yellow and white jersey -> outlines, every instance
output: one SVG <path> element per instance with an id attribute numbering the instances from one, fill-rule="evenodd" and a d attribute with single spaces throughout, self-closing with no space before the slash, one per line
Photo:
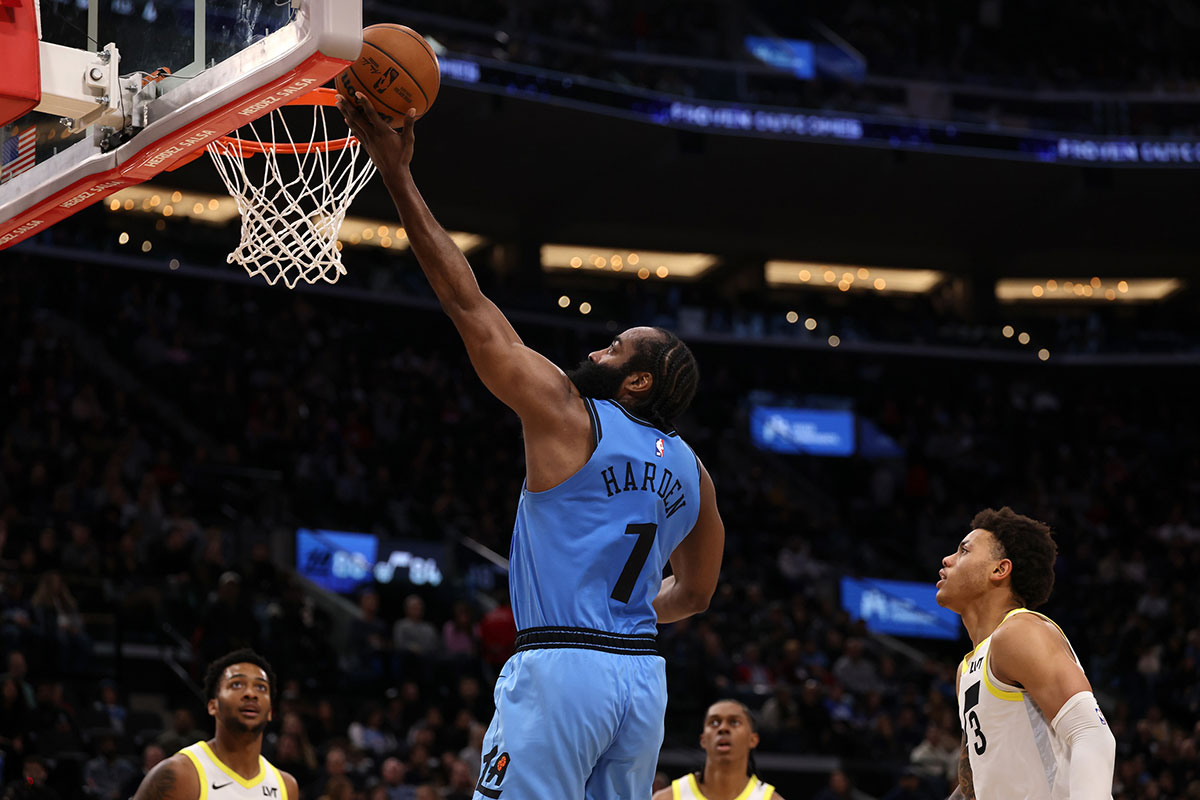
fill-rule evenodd
<path id="1" fill-rule="evenodd" d="M 259 756 L 259 771 L 256 777 L 248 780 L 243 778 L 219 760 L 206 741 L 201 741 L 180 750 L 190 760 L 197 771 L 200 783 L 200 792 L 198 800 L 297 800 L 297 798 L 289 798 L 285 784 L 279 771 L 263 757 Z"/>
<path id="2" fill-rule="evenodd" d="M 978 800 L 1067 800 L 1069 796 L 1069 752 L 1033 699 L 1021 688 L 1001 683 L 993 674 L 988 658 L 991 635 L 963 659 L 960 670 L 958 693 L 960 720 L 965 732 L 975 794 Z M 1008 613 L 1000 625 L 1016 614 L 1031 613 L 1052 622 L 1048 617 L 1020 607 Z M 1072 647 L 1071 652 L 1078 665 L 1079 661 Z"/>
<path id="3" fill-rule="evenodd" d="M 694 772 L 672 782 L 672 800 L 708 800 L 700 791 Z M 760 780 L 755 776 L 750 776 L 744 790 L 734 800 L 767 800 L 774 795 L 774 787 Z"/>

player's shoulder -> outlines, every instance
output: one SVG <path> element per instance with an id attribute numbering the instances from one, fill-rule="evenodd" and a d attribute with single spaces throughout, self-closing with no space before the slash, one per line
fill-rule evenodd
<path id="1" fill-rule="evenodd" d="M 998 677 L 1002 677 L 1000 673 L 1022 673 L 1049 659 L 1054 660 L 1060 657 L 1073 660 L 1073 651 L 1063 631 L 1051 619 L 1036 613 L 1022 613 L 1012 615 L 1001 624 L 991 636 L 990 657 L 993 673 Z"/>
<path id="2" fill-rule="evenodd" d="M 151 769 L 139 786 L 132 800 L 197 800 L 201 793 L 200 778 L 192 762 L 184 752 L 180 751 L 165 759 Z"/>
<path id="3" fill-rule="evenodd" d="M 652 796 L 651 800 L 672 800 L 673 796 L 673 790 L 671 786 L 668 786 L 656 792 Z"/>
<path id="4" fill-rule="evenodd" d="M 998 648 L 1006 649 L 1032 645 L 1038 646 L 1053 643 L 1057 644 L 1065 639 L 1065 635 L 1056 623 L 1040 613 L 1029 611 L 1011 615 L 999 625 L 992 635 L 990 648 L 994 651 Z"/>
<path id="5" fill-rule="evenodd" d="M 300 793 L 297 779 L 290 773 L 276 768 L 284 784 L 287 796 L 287 800 L 299 800 Z"/>

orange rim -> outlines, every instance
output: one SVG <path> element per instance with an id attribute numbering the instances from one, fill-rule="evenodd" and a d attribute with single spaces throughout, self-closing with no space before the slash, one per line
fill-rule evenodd
<path id="1" fill-rule="evenodd" d="M 269 152 L 296 155 L 344 149 L 358 140 L 352 136 L 333 140 L 304 143 L 261 142 L 248 140 L 233 136 L 221 136 L 217 140 L 235 151 L 234 154 L 245 158 L 258 154 Z M 339 94 L 332 88 L 319 88 L 283 104 L 290 106 L 335 106 Z"/>

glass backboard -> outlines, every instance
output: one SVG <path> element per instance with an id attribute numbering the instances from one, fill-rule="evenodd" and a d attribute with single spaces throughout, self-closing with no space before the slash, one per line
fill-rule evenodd
<path id="1" fill-rule="evenodd" d="M 31 140 L 36 151 L 31 168 L 0 173 L 0 248 L 14 243 L 37 228 L 55 222 L 29 203 L 48 207 L 55 194 L 73 192 L 62 201 L 74 203 L 59 210 L 71 213 L 130 183 L 135 183 L 175 164 L 189 151 L 266 113 L 277 104 L 324 83 L 357 57 L 361 44 L 361 0 L 40 0 L 41 42 L 95 52 L 112 42 L 120 52 L 119 74 L 144 73 L 155 76 L 159 96 L 147 102 L 120 146 L 99 143 L 95 129 L 73 131 L 57 117 L 33 111 L 0 129 L 0 144 L 6 157 L 27 151 Z M 153 150 L 156 142 L 164 143 L 161 152 Z M 87 180 L 101 174 L 104 180 Z"/>
<path id="2" fill-rule="evenodd" d="M 121 57 L 120 73 L 167 71 L 171 74 L 160 85 L 164 91 L 171 91 L 197 75 L 287 25 L 295 13 L 288 2 L 281 4 L 274 0 L 40 0 L 42 41 L 95 52 L 110 42 L 117 44 Z M 40 163 L 83 137 L 83 132 L 71 133 L 54 117 L 34 112 L 5 127 L 6 138 L 36 126 L 37 140 L 35 163 Z"/>

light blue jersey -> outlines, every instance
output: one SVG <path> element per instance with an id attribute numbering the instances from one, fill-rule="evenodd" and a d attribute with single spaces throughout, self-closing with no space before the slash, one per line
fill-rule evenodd
<path id="1" fill-rule="evenodd" d="M 668 557 L 695 525 L 700 505 L 698 460 L 681 439 L 629 414 L 616 402 L 586 400 L 596 446 L 586 465 L 563 483 L 545 492 L 522 491 L 510 555 L 510 590 L 517 629 L 516 651 L 501 671 L 494 693 L 496 712 L 485 736 L 475 800 L 524 800 L 538 797 L 559 800 L 619 800 L 649 797 L 662 740 L 666 697 L 665 666 L 655 647 L 656 613 L 652 607 Z"/>
<path id="2" fill-rule="evenodd" d="M 671 553 L 695 525 L 700 505 L 698 463 L 692 450 L 673 432 L 664 432 L 630 414 L 616 402 L 585 399 L 597 444 L 591 458 L 580 470 L 557 487 L 541 492 L 521 491 L 510 555 L 510 594 L 518 630 L 565 626 L 621 634 L 654 634 L 657 617 L 651 604 L 660 588 L 663 569 Z"/>

